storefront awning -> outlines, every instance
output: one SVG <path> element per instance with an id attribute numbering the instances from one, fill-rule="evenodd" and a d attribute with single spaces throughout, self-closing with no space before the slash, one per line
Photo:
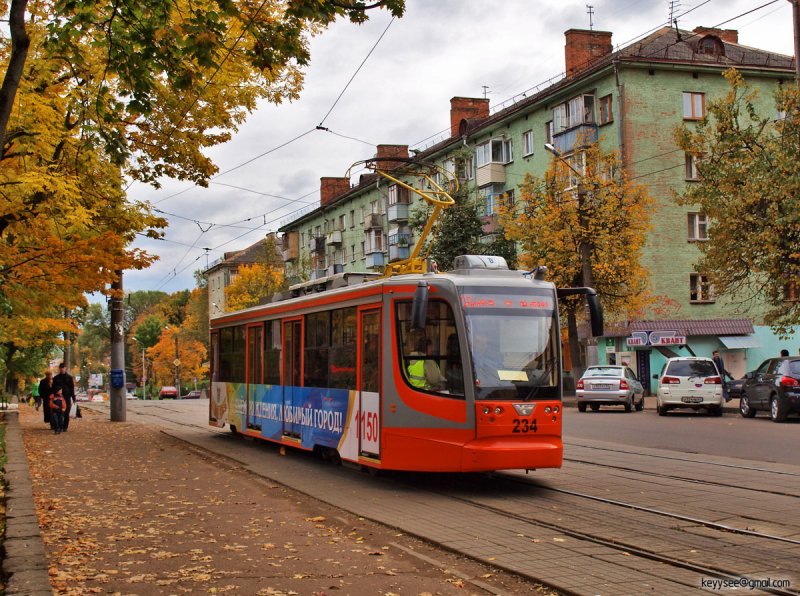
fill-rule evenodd
<path id="1" fill-rule="evenodd" d="M 742 336 L 720 336 L 719 340 L 727 349 L 739 349 L 758 348 L 762 347 L 761 343 L 758 340 L 755 335 L 746 335 Z"/>

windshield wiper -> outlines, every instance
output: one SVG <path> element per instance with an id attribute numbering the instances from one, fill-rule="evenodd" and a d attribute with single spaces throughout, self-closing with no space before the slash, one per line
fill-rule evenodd
<path id="1" fill-rule="evenodd" d="M 548 377 L 553 368 L 553 363 L 551 360 L 541 375 L 539 375 L 539 383 L 533 386 L 526 397 L 522 400 L 526 402 L 530 401 L 535 398 L 541 388 L 546 386 L 550 387 L 553 385 L 545 385 L 540 382 Z"/>

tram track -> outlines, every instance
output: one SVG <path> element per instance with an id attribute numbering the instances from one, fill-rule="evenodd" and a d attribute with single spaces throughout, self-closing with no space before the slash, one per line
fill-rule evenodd
<path id="1" fill-rule="evenodd" d="M 765 494 L 795 498 L 800 498 L 800 494 L 745 486 L 740 483 L 736 484 L 718 482 L 683 476 L 654 472 L 626 466 L 608 464 L 599 462 L 565 457 L 563 461 L 568 462 L 612 469 L 653 477 L 675 480 L 696 484 L 750 491 Z"/>
<path id="2" fill-rule="evenodd" d="M 747 466 L 705 460 L 701 461 L 694 459 L 682 457 L 656 454 L 637 452 L 637 456 L 674 461 L 690 463 L 700 465 L 705 465 L 754 472 L 758 472 L 800 478 L 800 473 Z M 565 442 L 564 447 L 577 447 L 600 451 L 630 455 L 630 450 L 615 449 L 606 447 L 600 447 L 593 445 L 585 445 L 577 443 L 569 443 Z"/>
<path id="3" fill-rule="evenodd" d="M 448 495 L 450 498 L 505 518 L 522 522 L 529 525 L 545 528 L 579 540 L 586 541 L 618 551 L 696 573 L 704 577 L 710 577 L 735 581 L 745 578 L 757 581 L 757 578 L 751 578 L 724 568 L 698 564 L 666 555 L 628 543 L 607 538 L 559 524 L 539 520 L 532 520 L 522 514 L 516 514 L 495 506 L 479 502 L 466 497 Z M 757 588 L 764 592 L 785 596 L 797 596 L 800 591 L 765 586 Z M 682 585 L 693 588 L 698 588 L 697 584 L 691 584 L 684 582 L 677 582 Z"/>

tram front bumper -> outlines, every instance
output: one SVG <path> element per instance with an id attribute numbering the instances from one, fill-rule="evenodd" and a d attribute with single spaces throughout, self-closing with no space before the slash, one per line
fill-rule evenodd
<path id="1" fill-rule="evenodd" d="M 563 458 L 563 444 L 561 438 L 556 436 L 518 437 L 506 437 L 495 436 L 476 439 L 467 443 L 463 447 L 462 458 L 462 472 L 475 472 L 508 469 L 561 468 Z"/>

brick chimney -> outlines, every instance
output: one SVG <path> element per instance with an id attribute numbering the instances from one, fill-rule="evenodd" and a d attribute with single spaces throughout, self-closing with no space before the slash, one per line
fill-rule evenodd
<path id="1" fill-rule="evenodd" d="M 321 177 L 320 196 L 320 205 L 324 206 L 330 203 L 335 199 L 350 190 L 350 180 L 346 177 Z"/>
<path id="2" fill-rule="evenodd" d="M 570 76 L 586 68 L 594 61 L 611 54 L 613 50 L 611 41 L 612 33 L 603 31 L 571 29 L 565 32 L 566 43 L 565 48 L 566 76 Z"/>
<path id="3" fill-rule="evenodd" d="M 397 161 L 385 160 L 385 158 L 397 158 L 408 159 L 409 157 L 408 145 L 378 145 L 376 158 L 384 158 L 377 162 L 376 165 L 377 169 L 385 171 L 390 171 L 401 166 L 406 162 L 402 161 Z"/>
<path id="4" fill-rule="evenodd" d="M 451 129 L 451 136 L 455 137 L 459 135 L 460 125 L 463 119 L 485 119 L 489 117 L 489 98 L 482 98 L 453 97 L 450 101 L 451 107 L 450 111 Z"/>
<path id="5" fill-rule="evenodd" d="M 738 30 L 730 29 L 722 29 L 698 26 L 692 32 L 702 36 L 709 34 L 715 35 L 725 42 L 738 44 Z"/>

